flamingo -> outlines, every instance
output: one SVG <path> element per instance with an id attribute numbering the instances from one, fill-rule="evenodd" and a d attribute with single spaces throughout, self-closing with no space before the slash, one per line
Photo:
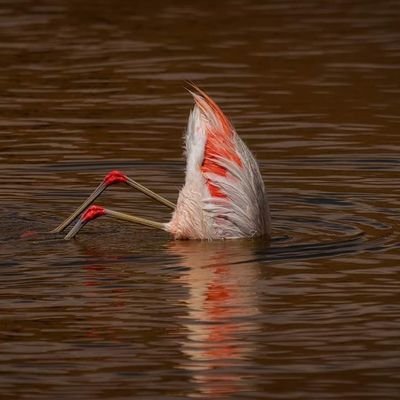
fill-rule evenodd
<path id="1" fill-rule="evenodd" d="M 264 183 L 256 160 L 246 145 L 240 138 L 229 120 L 214 101 L 202 90 L 193 85 L 189 91 L 194 99 L 194 107 L 189 116 L 185 137 L 186 170 L 185 183 L 179 193 L 176 205 L 118 171 L 111 171 L 81 206 L 56 228 L 52 232 L 61 232 L 79 216 L 77 222 L 65 237 L 66 240 L 73 238 L 86 223 L 104 215 L 114 218 L 166 231 L 175 239 L 197 239 L 208 240 L 250 238 L 261 236 L 270 237 L 271 233 L 270 213 Z M 101 193 L 110 186 L 117 183 L 124 183 L 173 210 L 171 221 L 162 223 L 116 211 L 92 204 Z"/>

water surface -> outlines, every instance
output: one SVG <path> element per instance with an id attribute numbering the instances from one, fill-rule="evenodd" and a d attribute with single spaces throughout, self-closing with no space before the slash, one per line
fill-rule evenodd
<path id="1" fill-rule="evenodd" d="M 152 398 L 398 399 L 400 362 L 399 218 L 400 214 L 400 83 L 398 75 L 400 64 L 400 8 L 397 1 L 367 2 L 270 1 L 266 3 L 242 0 L 201 3 L 146 1 L 143 5 L 125 1 L 12 0 L 0 3 L 0 205 L 2 211 L 0 277 L 0 390 L 2 399 L 111 399 Z M 174 202 L 184 179 L 182 137 L 192 100 L 184 88 L 187 80 L 196 82 L 218 101 L 258 160 L 268 190 L 273 221 L 273 241 L 173 242 L 166 234 L 102 218 L 92 223 L 72 242 L 48 233 L 82 201 L 109 170 L 118 169 Z M 169 211 L 141 195 L 124 187 L 114 187 L 101 196 L 101 205 L 160 221 L 168 221 Z"/>

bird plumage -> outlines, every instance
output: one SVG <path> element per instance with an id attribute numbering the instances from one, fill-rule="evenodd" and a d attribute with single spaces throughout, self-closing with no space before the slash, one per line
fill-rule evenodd
<path id="1" fill-rule="evenodd" d="M 185 183 L 179 194 L 177 204 L 171 220 L 166 226 L 166 230 L 170 232 L 176 239 L 229 239 L 262 236 L 270 236 L 270 214 L 264 184 L 256 161 L 251 152 L 237 134 L 231 123 L 218 106 L 207 94 L 195 87 L 193 94 L 195 105 L 189 117 L 186 133 L 185 146 L 187 162 Z"/>

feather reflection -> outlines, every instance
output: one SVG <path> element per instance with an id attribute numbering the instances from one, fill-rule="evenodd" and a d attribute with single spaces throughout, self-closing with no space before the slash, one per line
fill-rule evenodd
<path id="1" fill-rule="evenodd" d="M 186 338 L 182 345 L 184 356 L 181 367 L 192 374 L 192 379 L 198 386 L 198 391 L 191 397 L 216 398 L 252 389 L 251 371 L 245 367 L 256 351 L 255 344 L 249 338 L 254 336 L 254 332 L 260 330 L 258 314 L 257 284 L 260 271 L 256 263 L 244 261 L 252 258 L 255 242 L 245 241 L 225 241 L 223 242 L 173 242 L 170 246 L 170 251 L 183 257 L 183 266 L 188 267 L 188 272 L 178 279 L 188 287 L 189 295 L 187 302 L 188 315 L 184 323 Z"/>

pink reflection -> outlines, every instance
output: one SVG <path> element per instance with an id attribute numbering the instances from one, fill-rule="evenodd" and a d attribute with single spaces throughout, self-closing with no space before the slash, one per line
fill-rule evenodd
<path id="1" fill-rule="evenodd" d="M 186 356 L 181 367 L 192 373 L 192 380 L 198 384 L 198 391 L 191 397 L 216 398 L 251 389 L 250 371 L 245 367 L 255 350 L 251 337 L 259 329 L 257 317 L 260 313 L 257 304 L 256 284 L 258 280 L 259 269 L 256 263 L 242 261 L 254 258 L 251 241 L 226 241 L 222 242 L 171 242 L 170 251 L 181 256 L 183 260 L 183 265 L 190 269 L 178 279 L 189 288 L 189 296 L 187 300 L 188 317 L 185 321 L 186 339 L 182 344 L 182 350 Z"/>

